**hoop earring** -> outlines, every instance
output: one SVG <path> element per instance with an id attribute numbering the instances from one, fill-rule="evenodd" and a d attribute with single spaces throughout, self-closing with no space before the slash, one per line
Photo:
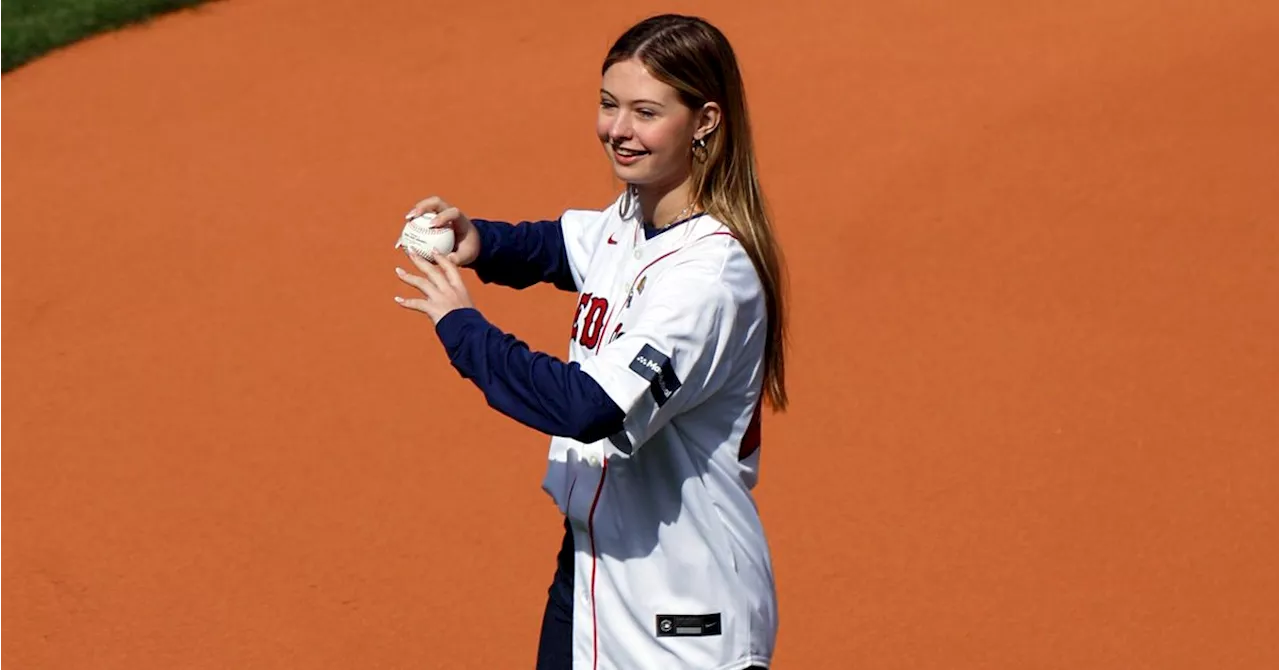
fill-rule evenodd
<path id="1" fill-rule="evenodd" d="M 639 197 L 638 188 L 632 184 L 627 184 L 623 200 L 619 205 L 619 213 L 621 217 L 625 219 L 630 217 L 633 211 L 639 205 Z"/>
<path id="2" fill-rule="evenodd" d="M 706 140 L 702 138 L 695 138 L 692 142 L 692 152 L 695 159 L 699 162 L 705 162 L 708 156 Z"/>

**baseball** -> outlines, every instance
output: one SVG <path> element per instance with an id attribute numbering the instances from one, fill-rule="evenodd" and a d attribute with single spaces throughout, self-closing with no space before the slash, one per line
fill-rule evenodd
<path id="1" fill-rule="evenodd" d="M 431 227 L 430 223 L 435 217 L 435 213 L 426 213 L 407 222 L 404 227 L 395 248 L 405 247 L 411 252 L 423 258 L 429 258 L 432 250 L 443 255 L 454 251 L 455 238 L 453 230 L 450 226 L 436 227 Z"/>

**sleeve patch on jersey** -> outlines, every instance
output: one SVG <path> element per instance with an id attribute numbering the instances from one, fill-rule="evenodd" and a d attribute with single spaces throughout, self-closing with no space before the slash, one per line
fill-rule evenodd
<path id="1" fill-rule="evenodd" d="M 681 385 L 668 356 L 660 352 L 650 345 L 645 344 L 629 366 L 631 370 L 650 383 L 650 391 L 659 407 L 665 404 Z"/>

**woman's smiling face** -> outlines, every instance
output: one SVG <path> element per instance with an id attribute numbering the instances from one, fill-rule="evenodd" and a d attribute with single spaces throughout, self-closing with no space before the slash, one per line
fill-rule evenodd
<path id="1" fill-rule="evenodd" d="M 636 58 L 613 64 L 603 75 L 600 104 L 597 119 L 597 134 L 618 178 L 628 184 L 639 186 L 668 186 L 680 183 L 689 175 L 691 161 L 691 148 L 698 122 L 694 112 L 683 103 L 676 89 L 654 78 Z"/>

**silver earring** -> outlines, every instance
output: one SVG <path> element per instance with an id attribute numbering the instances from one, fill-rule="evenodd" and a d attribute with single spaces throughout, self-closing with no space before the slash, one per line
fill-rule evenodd
<path id="1" fill-rule="evenodd" d="M 705 139 L 701 138 L 695 138 L 692 143 L 692 152 L 695 159 L 699 162 L 705 162 L 707 158 L 707 147 Z"/>
<path id="2" fill-rule="evenodd" d="M 619 204 L 619 214 L 624 219 L 630 217 L 634 209 L 638 204 L 638 188 L 632 184 L 627 184 L 624 197 Z"/>

